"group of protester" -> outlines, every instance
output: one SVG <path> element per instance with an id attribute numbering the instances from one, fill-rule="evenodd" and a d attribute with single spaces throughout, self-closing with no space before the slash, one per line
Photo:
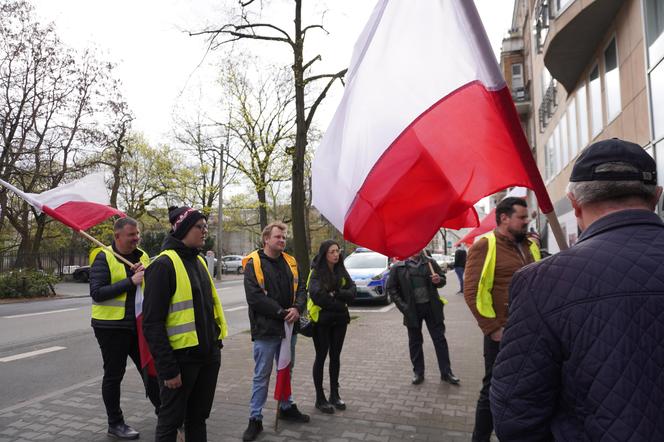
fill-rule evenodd
<path id="1" fill-rule="evenodd" d="M 664 375 L 664 222 L 653 212 L 663 189 L 657 185 L 656 163 L 639 145 L 615 139 L 594 143 L 579 156 L 571 175 L 568 195 L 582 233 L 574 247 L 542 260 L 538 246 L 526 236 L 530 219 L 525 199 L 508 197 L 496 206 L 496 229 L 454 259 L 463 295 L 484 336 L 484 376 L 477 405 L 473 441 L 489 441 L 494 428 L 499 438 L 506 441 L 583 440 L 664 440 Z M 121 439 L 136 439 L 140 434 L 125 423 L 120 403 L 120 386 L 128 356 L 140 367 L 138 332 L 143 332 L 155 362 L 157 377 L 144 376 L 146 391 L 157 413 L 156 441 L 175 441 L 180 432 L 188 442 L 206 441 L 206 421 L 211 411 L 227 326 L 216 289 L 200 251 L 207 233 L 207 219 L 200 211 L 185 207 L 169 208 L 170 233 L 159 256 L 151 264 L 139 246 L 138 223 L 126 217 L 115 222 L 113 251 L 135 265 L 129 266 L 104 249 L 95 249 L 91 255 L 92 324 L 104 359 L 102 394 L 108 417 L 108 434 Z M 324 240 L 313 262 L 308 280 L 304 282 L 295 259 L 286 253 L 286 225 L 272 222 L 262 232 L 263 247 L 245 258 L 244 282 L 253 342 L 254 369 L 248 423 L 242 440 L 253 441 L 260 435 L 271 372 L 286 334 L 284 322 L 297 327 L 305 313 L 315 324 L 312 335 L 316 354 L 312 370 L 318 411 L 329 414 L 347 408 L 339 393 L 340 356 L 350 318 L 347 305 L 355 298 L 356 287 L 344 266 L 338 243 Z M 404 316 L 415 385 L 424 382 L 422 321 L 426 323 L 433 342 L 442 381 L 459 386 L 460 380 L 452 373 L 444 323 L 444 305 L 448 302 L 436 291 L 446 284 L 445 272 L 423 252 L 391 266 L 386 291 Z M 299 410 L 292 398 L 281 402 L 277 418 L 305 423 L 311 418 Z M 138 286 L 144 291 L 141 331 L 136 328 L 134 300 Z M 329 355 L 329 395 L 323 387 L 324 364 Z M 298 333 L 293 333 L 290 344 L 293 361 Z"/>

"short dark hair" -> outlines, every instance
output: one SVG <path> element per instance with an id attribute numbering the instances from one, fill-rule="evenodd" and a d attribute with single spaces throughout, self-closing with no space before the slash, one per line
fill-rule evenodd
<path id="1" fill-rule="evenodd" d="M 117 232 L 121 230 L 127 225 L 128 225 L 136 227 L 139 225 L 135 219 L 128 217 L 123 217 L 125 218 L 120 218 L 115 221 L 114 226 L 114 232 Z"/>
<path id="2" fill-rule="evenodd" d="M 515 211 L 514 206 L 517 205 L 527 208 L 527 203 L 525 199 L 518 197 L 507 197 L 501 201 L 496 207 L 496 225 L 500 225 L 500 219 L 502 214 L 506 214 L 509 218 Z"/>

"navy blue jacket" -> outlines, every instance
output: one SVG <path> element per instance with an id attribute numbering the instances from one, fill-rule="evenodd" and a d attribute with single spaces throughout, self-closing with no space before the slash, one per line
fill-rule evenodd
<path id="1" fill-rule="evenodd" d="M 625 210 L 602 217 L 590 225 L 573 247 L 536 264 L 529 265 L 516 273 L 510 288 L 510 311 L 499 354 L 494 366 L 491 384 L 491 404 L 497 436 L 503 441 L 664 441 L 664 222 L 655 214 L 645 210 Z"/>

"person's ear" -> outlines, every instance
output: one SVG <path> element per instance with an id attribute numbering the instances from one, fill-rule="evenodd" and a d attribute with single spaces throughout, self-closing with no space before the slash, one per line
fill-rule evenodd
<path id="1" fill-rule="evenodd" d="M 574 212 L 576 218 L 582 218 L 582 209 L 572 193 L 568 191 L 567 196 L 571 202 Z"/>
<path id="2" fill-rule="evenodd" d="M 656 188 L 655 197 L 654 195 L 653 200 L 651 203 L 651 210 L 656 210 L 662 194 L 663 189 L 662 186 L 657 186 Z"/>

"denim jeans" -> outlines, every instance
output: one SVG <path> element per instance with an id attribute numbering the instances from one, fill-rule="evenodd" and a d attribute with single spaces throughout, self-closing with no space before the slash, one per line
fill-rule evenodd
<path id="1" fill-rule="evenodd" d="M 454 270 L 459 280 L 460 287 L 459 291 L 463 293 L 464 289 L 464 283 L 463 281 L 465 268 L 461 267 L 454 267 Z"/>
<path id="2" fill-rule="evenodd" d="M 272 371 L 274 361 L 278 359 L 281 342 L 281 338 L 267 338 L 265 339 L 255 339 L 253 346 L 253 354 L 255 365 L 251 398 L 250 403 L 250 418 L 260 420 L 263 418 L 262 409 L 266 402 L 269 386 L 269 382 Z M 293 333 L 291 341 L 291 376 L 295 360 L 295 347 L 297 339 L 297 335 Z M 288 409 L 292 404 L 292 395 L 286 403 L 281 404 L 281 409 Z"/>

